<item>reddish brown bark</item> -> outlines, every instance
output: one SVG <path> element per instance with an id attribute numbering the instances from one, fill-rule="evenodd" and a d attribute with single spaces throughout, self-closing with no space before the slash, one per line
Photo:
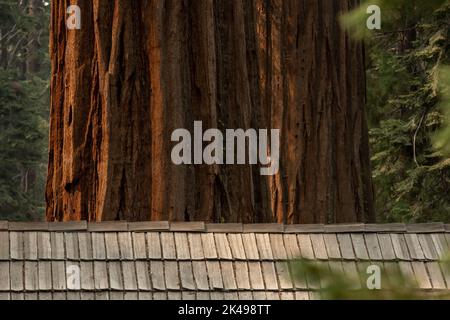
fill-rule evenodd
<path id="1" fill-rule="evenodd" d="M 335 1 L 295 0 L 184 0 L 110 1 L 94 0 L 75 1 L 82 9 L 82 30 L 66 30 L 65 24 L 67 1 L 52 1 L 51 47 L 52 63 L 52 96 L 49 175 L 47 187 L 47 220 L 175 220 L 182 221 L 315 223 L 373 221 L 374 217 L 365 110 L 364 50 L 361 43 L 354 42 L 339 28 L 338 15 L 356 5 L 357 0 Z M 169 155 L 174 144 L 170 140 L 172 131 L 179 128 L 192 129 L 195 120 L 202 120 L 204 128 L 281 129 L 280 173 L 272 177 L 260 176 L 258 166 L 174 166 Z"/>

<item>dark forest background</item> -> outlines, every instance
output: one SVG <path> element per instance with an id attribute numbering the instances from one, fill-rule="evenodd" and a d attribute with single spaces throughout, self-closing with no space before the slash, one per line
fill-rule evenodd
<path id="1" fill-rule="evenodd" d="M 379 222 L 420 222 L 439 221 L 450 222 L 450 101 L 449 97 L 450 69 L 450 2 L 443 0 L 378 0 L 361 4 L 361 9 L 342 18 L 343 23 L 355 37 L 362 37 L 366 41 L 367 95 L 372 155 L 373 174 L 376 193 L 376 208 Z M 50 67 L 48 49 L 49 2 L 40 0 L 0 0 L 0 220 L 44 220 L 45 205 L 44 194 L 47 167 L 47 152 Z M 367 4 L 378 4 L 382 11 L 382 30 L 366 30 Z"/>

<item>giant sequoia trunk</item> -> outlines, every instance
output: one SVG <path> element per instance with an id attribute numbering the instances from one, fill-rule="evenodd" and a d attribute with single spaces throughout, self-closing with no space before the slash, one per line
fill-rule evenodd
<path id="1" fill-rule="evenodd" d="M 354 7 L 358 0 L 141 0 L 88 0 L 70 1 L 81 6 L 82 30 L 65 30 L 66 11 L 69 1 L 55 0 L 52 4 L 51 32 L 52 92 L 49 172 L 46 197 L 48 220 L 163 220 L 190 221 L 316 223 L 372 221 L 374 217 L 365 108 L 364 52 L 362 44 L 351 41 L 338 24 L 339 14 Z M 260 176 L 258 167 L 248 165 L 230 166 L 175 166 L 171 160 L 171 133 L 178 128 L 192 129 L 195 120 L 202 121 L 205 128 L 281 129 L 280 173 L 270 177 Z"/>

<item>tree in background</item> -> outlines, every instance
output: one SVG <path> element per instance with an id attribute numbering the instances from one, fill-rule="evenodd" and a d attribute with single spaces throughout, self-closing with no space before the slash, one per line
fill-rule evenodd
<path id="1" fill-rule="evenodd" d="M 376 210 L 380 222 L 411 222 L 450 221 L 450 162 L 448 148 L 450 137 L 445 128 L 450 128 L 450 116 L 446 116 L 445 107 L 450 110 L 449 103 L 450 99 L 445 100 L 445 91 L 450 88 L 450 79 L 445 71 L 450 62 L 449 46 L 450 42 L 450 2 L 446 0 L 378 0 L 366 2 L 343 21 L 359 36 L 363 36 L 367 44 L 368 106 L 371 143 L 373 154 L 372 162 L 376 197 Z M 360 24 L 367 18 L 366 9 L 368 4 L 378 4 L 382 11 L 382 29 L 375 32 L 359 28 Z"/>
<path id="2" fill-rule="evenodd" d="M 364 49 L 361 42 L 351 41 L 339 24 L 339 15 L 355 7 L 359 1 L 273 0 L 111 1 L 79 0 L 82 21 L 80 30 L 67 30 L 65 24 L 68 1 L 56 0 L 52 2 L 50 39 L 52 67 L 49 171 L 46 192 L 48 220 L 188 220 L 192 221 L 318 223 L 373 221 L 374 216 L 365 105 Z M 172 131 L 179 128 L 192 129 L 194 120 L 201 120 L 206 128 L 281 129 L 280 173 L 273 177 L 260 177 L 258 168 L 249 166 L 174 166 L 170 157 Z"/>
<path id="3" fill-rule="evenodd" d="M 0 2 L 0 156 L 0 205 L 1 219 L 18 220 L 43 220 L 44 200 L 43 193 L 45 181 L 47 123 L 49 98 L 49 87 L 48 76 L 49 72 L 48 45 L 48 8 L 42 0 L 21 1 L 8 0 Z"/>

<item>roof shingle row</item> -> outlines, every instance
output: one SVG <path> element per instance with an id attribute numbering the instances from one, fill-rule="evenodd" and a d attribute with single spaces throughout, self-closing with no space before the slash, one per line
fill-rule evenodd
<path id="1" fill-rule="evenodd" d="M 426 233 L 422 234 L 410 233 L 403 234 L 393 233 L 350 233 L 302 234 L 252 233 L 237 234 L 233 233 L 146 232 L 86 232 L 0 231 L 0 261 L 11 260 L 72 260 L 76 261 L 129 260 L 213 260 L 262 261 L 282 261 L 288 259 L 302 258 L 314 260 L 408 261 L 436 261 L 446 256 L 450 249 L 450 233 Z"/>

